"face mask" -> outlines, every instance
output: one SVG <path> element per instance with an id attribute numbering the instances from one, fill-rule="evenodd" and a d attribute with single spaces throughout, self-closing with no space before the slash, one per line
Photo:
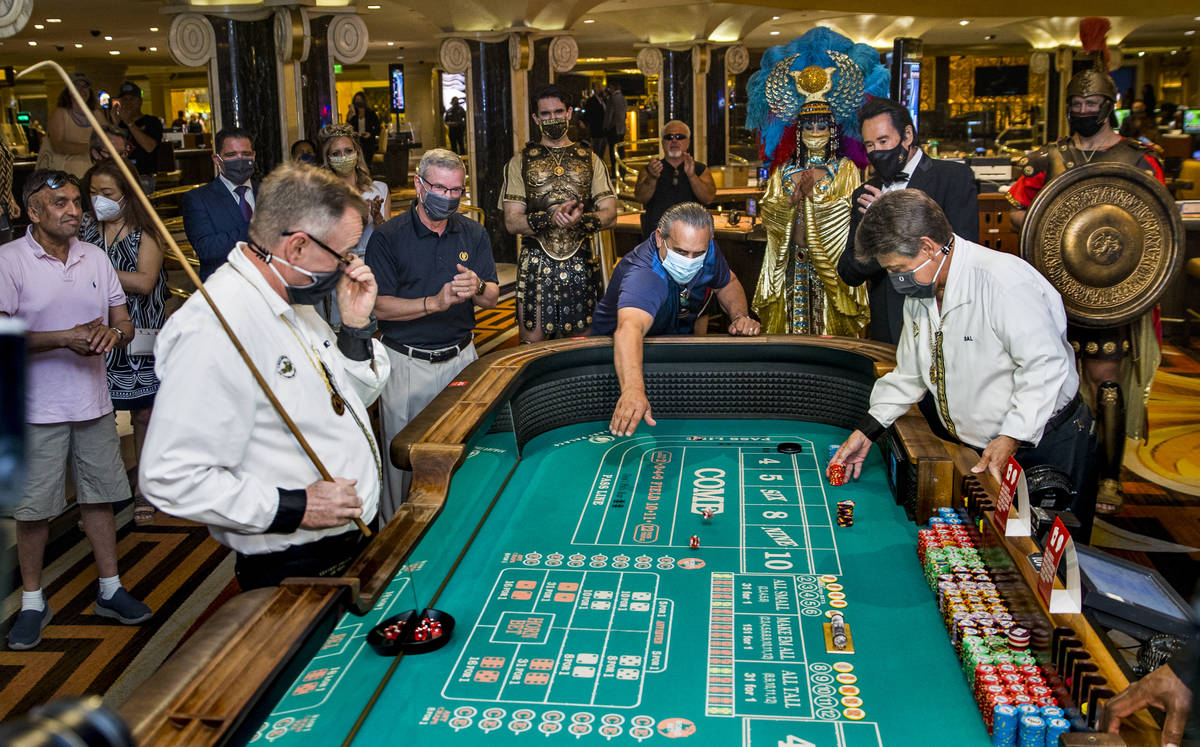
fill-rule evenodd
<path id="1" fill-rule="evenodd" d="M 221 172 L 228 180 L 236 185 L 243 184 L 251 178 L 254 172 L 255 160 L 251 158 L 247 158 L 223 159 L 219 157 L 221 164 Z"/>
<path id="2" fill-rule="evenodd" d="M 668 248 L 666 255 L 662 260 L 663 266 L 678 285 L 686 285 L 697 275 L 703 266 L 707 253 L 691 258 L 686 257 Z"/>
<path id="3" fill-rule="evenodd" d="M 867 154 L 868 159 L 876 172 L 885 183 L 895 182 L 895 177 L 902 171 L 908 160 L 908 148 L 899 142 L 895 147 L 885 150 L 877 148 Z"/>
<path id="4" fill-rule="evenodd" d="M 1101 113 L 1093 115 L 1076 115 L 1072 114 L 1068 115 L 1068 119 L 1069 127 L 1072 132 L 1077 133 L 1083 137 L 1092 137 L 1100 131 L 1105 121 L 1106 117 L 1102 118 Z"/>
<path id="5" fill-rule="evenodd" d="M 350 173 L 355 170 L 358 160 L 357 154 L 338 157 L 330 157 L 328 160 L 330 167 L 337 173 L 341 175 L 345 175 Z"/>
<path id="6" fill-rule="evenodd" d="M 121 202 L 115 201 L 103 195 L 93 195 L 92 198 L 93 211 L 98 221 L 104 222 L 112 220 L 116 218 L 120 215 L 122 208 Z"/>
<path id="7" fill-rule="evenodd" d="M 538 124 L 544 137 L 552 141 L 561 139 L 567 132 L 569 121 L 565 118 L 556 118 L 554 119 L 539 120 Z"/>
<path id="8" fill-rule="evenodd" d="M 297 160 L 300 162 L 312 165 L 317 165 L 317 160 L 315 155 L 308 153 L 304 153 L 299 156 Z"/>
<path id="9" fill-rule="evenodd" d="M 438 194 L 426 188 L 424 197 L 420 200 L 422 207 L 428 217 L 434 222 L 445 220 L 457 212 L 461 197 L 450 197 Z"/>
<path id="10" fill-rule="evenodd" d="M 894 289 L 901 295 L 914 298 L 934 298 L 936 279 L 947 255 L 943 251 L 943 255 L 934 274 L 934 280 L 927 284 L 918 282 L 915 278 L 915 273 L 933 260 L 928 259 L 916 268 L 912 270 L 898 273 L 889 274 L 889 279 Z"/>
<path id="11" fill-rule="evenodd" d="M 802 135 L 802 142 L 808 151 L 823 156 L 828 144 L 830 135 L 827 131 L 820 133 L 804 131 Z"/>
<path id="12" fill-rule="evenodd" d="M 300 305 L 314 305 L 328 296 L 336 287 L 342 275 L 343 269 L 339 266 L 336 270 L 325 272 L 312 272 L 287 262 L 276 256 L 272 256 L 268 262 L 268 266 L 285 286 L 289 303 Z M 274 262 L 279 262 L 312 279 L 312 283 L 306 286 L 291 286 L 274 267 Z"/>

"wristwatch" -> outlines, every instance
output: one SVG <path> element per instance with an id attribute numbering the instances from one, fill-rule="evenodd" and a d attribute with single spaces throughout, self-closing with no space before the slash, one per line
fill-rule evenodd
<path id="1" fill-rule="evenodd" d="M 110 327 L 110 329 L 118 333 L 122 341 L 125 339 L 126 335 L 120 328 L 116 327 Z"/>
<path id="2" fill-rule="evenodd" d="M 478 296 L 483 295 L 486 289 L 486 281 L 481 278 L 474 295 Z"/>

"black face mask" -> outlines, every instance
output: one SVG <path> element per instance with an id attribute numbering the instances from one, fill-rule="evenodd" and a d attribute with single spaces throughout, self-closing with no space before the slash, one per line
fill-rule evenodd
<path id="1" fill-rule="evenodd" d="M 267 261 L 267 265 L 285 287 L 289 303 L 295 305 L 314 305 L 326 298 L 337 286 L 343 273 L 343 267 L 339 265 L 335 270 L 323 272 L 310 271 L 290 263 L 277 256 L 273 256 L 254 243 L 248 244 L 259 256 Z M 276 261 L 283 264 L 312 279 L 310 285 L 300 286 L 295 286 L 288 283 L 273 265 Z"/>
<path id="2" fill-rule="evenodd" d="M 566 134 L 569 123 L 567 118 L 556 118 L 554 119 L 539 120 L 538 124 L 544 137 L 550 140 L 559 140 Z"/>
<path id="3" fill-rule="evenodd" d="M 1095 115 L 1068 115 L 1068 121 L 1070 130 L 1086 138 L 1096 135 L 1102 128 L 1106 117 L 1102 119 L 1099 113 Z"/>
<path id="4" fill-rule="evenodd" d="M 901 142 L 892 148 L 884 150 L 878 148 L 868 153 L 867 157 L 875 171 L 885 183 L 895 182 L 895 177 L 902 171 L 909 159 L 908 147 Z"/>

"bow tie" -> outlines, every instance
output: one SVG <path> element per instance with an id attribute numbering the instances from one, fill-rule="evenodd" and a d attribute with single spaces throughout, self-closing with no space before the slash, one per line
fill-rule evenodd
<path id="1" fill-rule="evenodd" d="M 904 172 L 900 172 L 891 180 L 885 183 L 889 186 L 893 184 L 905 182 L 909 181 L 911 177 L 908 173 Z"/>

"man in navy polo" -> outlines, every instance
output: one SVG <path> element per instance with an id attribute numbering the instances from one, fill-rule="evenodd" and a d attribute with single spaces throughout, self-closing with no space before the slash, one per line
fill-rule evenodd
<path id="1" fill-rule="evenodd" d="M 391 363 L 391 374 L 380 399 L 386 454 L 395 435 L 468 365 L 478 358 L 471 336 L 475 325 L 474 307 L 494 308 L 500 292 L 490 242 L 483 226 L 457 212 L 464 185 L 464 164 L 458 155 L 446 149 L 431 149 L 422 156 L 414 183 L 419 198 L 410 210 L 378 226 L 368 242 L 365 260 L 375 274 L 379 289 L 374 311 Z M 412 473 L 388 465 L 379 512 L 386 523 L 406 497 Z"/>
<path id="2" fill-rule="evenodd" d="M 593 312 L 593 335 L 614 335 L 614 363 L 622 391 L 609 426 L 614 435 L 632 435 L 641 420 L 649 426 L 656 425 L 645 391 L 642 363 L 642 340 L 649 335 L 706 333 L 708 304 L 715 298 L 730 320 L 729 334 L 756 336 L 760 330 L 759 322 L 750 317 L 745 291 L 713 240 L 713 217 L 699 204 L 690 202 L 673 206 L 664 213 L 653 235 L 620 260 L 605 294 Z"/>

